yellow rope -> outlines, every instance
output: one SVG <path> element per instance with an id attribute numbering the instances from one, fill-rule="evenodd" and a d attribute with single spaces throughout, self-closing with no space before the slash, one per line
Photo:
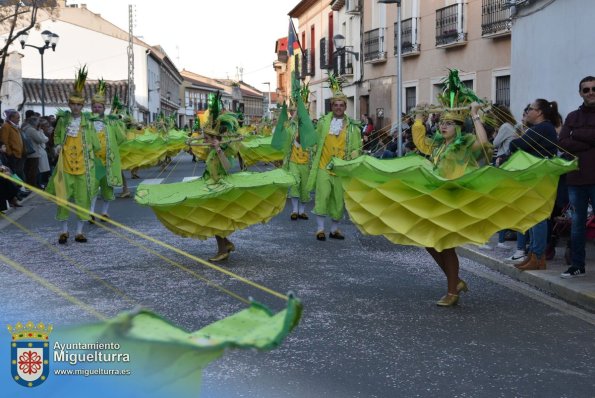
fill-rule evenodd
<path id="1" fill-rule="evenodd" d="M 47 240 L 43 239 L 19 223 L 7 216 L 0 213 L 2 217 L 29 235 L 29 236 L 48 248 L 56 254 L 81 271 L 89 275 L 111 290 L 123 298 L 131 305 L 136 305 L 139 303 L 136 302 L 123 292 L 101 278 L 96 274 L 84 267 L 71 258 L 64 254 L 47 242 Z"/>
<path id="2" fill-rule="evenodd" d="M 97 222 L 96 225 L 110 232 L 127 241 L 131 244 L 140 248 L 158 257 L 172 265 L 186 272 L 203 281 L 208 285 L 217 289 L 247 304 L 250 304 L 250 300 L 244 298 L 205 277 L 183 265 L 162 255 L 156 251 L 138 242 L 134 241 L 125 235 L 118 232 L 114 229 Z M 103 220 L 105 219 L 100 216 L 97 216 Z"/>
<path id="3" fill-rule="evenodd" d="M 250 280 L 223 268 L 210 263 L 200 258 L 190 254 L 184 251 L 147 235 L 134 229 L 110 219 L 104 219 L 109 223 L 115 226 L 149 241 L 199 263 L 210 268 L 232 277 L 239 281 L 263 291 L 283 300 L 288 300 L 287 296 Z M 68 201 L 38 189 L 25 183 L 4 175 L 0 176 L 23 186 L 41 196 L 59 205 L 88 214 L 92 214 L 88 210 Z"/>
<path id="4" fill-rule="evenodd" d="M 82 308 L 90 314 L 103 321 L 107 320 L 108 318 L 94 309 L 73 296 L 62 290 L 44 278 L 34 273 L 0 253 L 0 260 L 17 271 L 26 275 L 51 291 L 61 296 L 70 302 Z"/>

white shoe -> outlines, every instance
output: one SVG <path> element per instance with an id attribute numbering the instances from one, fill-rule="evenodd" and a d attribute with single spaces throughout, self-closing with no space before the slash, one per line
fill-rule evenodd
<path id="1" fill-rule="evenodd" d="M 507 244 L 503 242 L 499 242 L 498 244 L 497 242 L 497 248 L 505 249 L 509 249 L 510 248 Z"/>
<path id="2" fill-rule="evenodd" d="M 493 247 L 487 244 L 482 244 L 484 245 L 479 246 L 478 245 L 479 249 L 484 250 L 493 250 Z"/>
<path id="3" fill-rule="evenodd" d="M 511 264 L 519 264 L 523 262 L 526 258 L 527 257 L 524 251 L 522 250 L 516 250 L 514 254 L 504 259 L 505 262 Z"/>

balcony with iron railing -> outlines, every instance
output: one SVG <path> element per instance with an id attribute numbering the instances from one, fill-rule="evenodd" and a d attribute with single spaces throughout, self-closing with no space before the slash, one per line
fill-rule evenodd
<path id="1" fill-rule="evenodd" d="M 463 20 L 464 14 L 459 9 L 460 4 L 456 4 L 436 10 L 436 47 L 447 47 L 465 44 L 466 43 L 467 35 L 463 30 L 464 25 Z"/>
<path id="2" fill-rule="evenodd" d="M 482 0 L 482 37 L 494 37 L 506 35 L 510 35 L 512 23 L 511 14 L 511 9 L 508 0 Z"/>
<path id="3" fill-rule="evenodd" d="M 384 41 L 385 33 L 384 35 L 385 28 L 378 28 L 370 31 L 364 32 L 364 62 L 369 63 L 386 62 L 386 56 L 385 45 Z"/>
<path id="4" fill-rule="evenodd" d="M 419 40 L 417 32 L 417 28 L 419 20 L 418 18 L 410 18 L 401 22 L 401 52 L 403 56 L 414 55 L 418 55 L 420 52 L 420 47 Z M 394 51 L 394 55 L 397 56 L 397 40 L 398 42 L 397 33 L 397 22 L 394 25 L 394 44 L 395 42 Z"/>
<path id="5" fill-rule="evenodd" d="M 302 71 L 301 75 L 303 79 L 306 76 L 314 76 L 315 71 L 314 56 L 314 52 L 310 49 L 305 49 L 302 55 Z"/>
<path id="6" fill-rule="evenodd" d="M 334 62 L 333 67 L 335 75 L 344 76 L 351 76 L 354 74 L 353 61 L 354 56 L 353 53 L 353 46 L 345 46 L 343 50 L 338 50 L 334 55 Z"/>

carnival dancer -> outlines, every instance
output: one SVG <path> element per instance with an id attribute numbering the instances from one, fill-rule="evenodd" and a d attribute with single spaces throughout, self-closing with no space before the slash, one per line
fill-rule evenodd
<path id="1" fill-rule="evenodd" d="M 280 169 L 258 172 L 243 171 L 229 174 L 233 159 L 239 151 L 241 136 L 236 133 L 239 126 L 235 113 L 221 113 L 221 93 L 209 95 L 209 119 L 203 126 L 206 144 L 211 148 L 207 156 L 205 171 L 202 178 L 181 182 L 162 184 L 140 184 L 136 191 L 135 198 L 137 203 L 151 207 L 159 220 L 167 229 L 180 236 L 202 239 L 216 238 L 218 247 L 217 253 L 209 261 L 222 261 L 227 259 L 235 247 L 227 237 L 236 231 L 258 223 L 265 223 L 282 211 L 286 203 L 287 189 L 296 181 L 287 171 Z M 190 138 L 187 143 L 192 146 L 205 146 L 205 141 Z"/>
<path id="2" fill-rule="evenodd" d="M 438 107 L 417 105 L 416 118 L 412 131 L 415 144 L 421 152 L 430 155 L 430 159 L 414 154 L 386 160 L 363 156 L 351 161 L 335 160 L 334 170 L 341 179 L 345 190 L 346 207 L 354 224 L 365 234 L 383 236 L 395 244 L 412 245 L 426 248 L 447 277 L 447 293 L 436 303 L 440 306 L 451 307 L 458 303 L 460 292 L 467 291 L 467 285 L 459 277 L 459 261 L 454 248 L 467 243 L 483 244 L 501 229 L 526 230 L 539 221 L 550 216 L 555 199 L 559 176 L 576 168 L 576 161 L 567 161 L 560 158 L 544 159 L 519 151 L 498 168 L 488 165 L 491 158 L 491 148 L 478 112 L 481 106 L 476 95 L 461 83 L 456 70 L 451 70 L 444 82 L 445 90 L 439 97 L 441 111 Z M 438 113 L 441 117 L 440 130 L 431 138 L 426 136 L 426 128 L 422 122 L 423 114 Z M 463 134 L 463 126 L 473 124 L 476 134 Z M 471 116 L 470 124 L 465 122 L 468 112 Z"/>
<path id="3" fill-rule="evenodd" d="M 316 239 L 326 241 L 325 226 L 325 217 L 329 216 L 331 220 L 329 238 L 343 240 L 344 236 L 338 228 L 338 224 L 343 215 L 344 207 L 343 187 L 340 180 L 332 170 L 332 158 L 334 157 L 345 160 L 351 160 L 361 155 L 362 145 L 360 129 L 360 122 L 352 119 L 345 114 L 347 102 L 347 97 L 343 94 L 340 80 L 330 73 L 329 78 L 330 87 L 333 92 L 331 100 L 332 111 L 319 120 L 317 124 L 318 141 L 307 186 L 308 191 L 315 187 L 315 205 L 313 211 L 317 216 L 317 226 Z"/>
<path id="4" fill-rule="evenodd" d="M 66 111 L 58 113 L 58 120 L 54 135 L 54 142 L 57 147 L 59 155 L 56 167 L 47 187 L 47 191 L 65 201 L 73 199 L 75 204 L 82 209 L 76 209 L 78 220 L 75 238 L 75 242 L 88 242 L 83 233 L 84 221 L 88 221 L 91 198 L 96 191 L 97 182 L 95 176 L 95 154 L 101 148 L 92 124 L 82 112 L 84 101 L 83 90 L 88 70 L 84 66 L 77 71 L 74 87 L 74 91 L 69 95 L 69 104 L 70 112 Z M 68 229 L 69 208 L 59 204 L 56 219 L 62 222 L 62 229 L 57 243 L 66 244 L 69 236 Z"/>
<path id="5" fill-rule="evenodd" d="M 310 202 L 310 191 L 308 187 L 308 175 L 310 174 L 312 149 L 305 147 L 316 142 L 315 131 L 305 106 L 308 102 L 310 91 L 307 84 L 297 86 L 291 97 L 291 107 L 292 115 L 290 120 L 286 122 L 285 104 L 281 112 L 285 115 L 279 118 L 279 123 L 283 123 L 283 128 L 276 127 L 271 145 L 276 148 L 283 149 L 283 169 L 288 171 L 295 179 L 295 183 L 289 189 L 289 197 L 291 201 L 291 213 L 290 217 L 292 221 L 310 219 L 306 213 L 306 203 Z M 283 135 L 278 138 L 277 134 Z"/>
<path id="6" fill-rule="evenodd" d="M 229 174 L 232 165 L 233 159 L 237 157 L 239 152 L 238 146 L 230 142 L 224 143 L 223 137 L 228 131 L 228 126 L 224 124 L 212 128 L 204 128 L 204 141 L 212 148 L 209 153 L 205 162 L 205 169 L 202 178 L 206 180 L 211 180 L 217 184 L 222 177 Z M 215 235 L 217 246 L 217 254 L 208 260 L 215 262 L 223 261 L 227 259 L 232 251 L 235 251 L 235 245 L 226 237 Z"/>
<path id="7" fill-rule="evenodd" d="M 98 83 L 98 88 L 96 93 L 92 98 L 92 114 L 90 119 L 93 123 L 101 149 L 96 158 L 96 172 L 100 191 L 103 202 L 101 213 L 103 220 L 109 218 L 108 210 L 110 202 L 115 199 L 114 191 L 114 187 L 122 186 L 122 174 L 119 147 L 126 139 L 124 123 L 115 115 L 105 116 L 105 97 L 106 85 L 104 80 L 100 79 Z M 91 213 L 95 212 L 95 206 L 99 193 L 92 198 L 90 209 Z M 90 222 L 94 222 L 95 218 L 92 214 Z"/>
<path id="8" fill-rule="evenodd" d="M 478 160 L 482 159 L 489 163 L 492 151 L 484 128 L 477 113 L 481 105 L 474 101 L 471 105 L 471 117 L 477 134 L 464 134 L 464 125 L 468 110 L 463 103 L 453 104 L 452 107 L 458 106 L 458 109 L 447 108 L 441 115 L 439 125 L 439 132 L 432 138 L 426 137 L 426 128 L 423 122 L 423 108 L 418 109 L 412 131 L 414 144 L 422 153 L 429 155 L 439 175 L 447 179 L 455 179 L 462 176 L 467 170 L 478 168 Z M 459 278 L 459 260 L 454 248 L 447 248 L 439 251 L 434 248 L 428 247 L 426 249 L 447 277 L 447 294 L 437 302 L 437 306 L 452 306 L 457 304 L 460 292 L 468 291 L 467 283 Z M 463 98 L 459 98 L 462 102 Z"/>

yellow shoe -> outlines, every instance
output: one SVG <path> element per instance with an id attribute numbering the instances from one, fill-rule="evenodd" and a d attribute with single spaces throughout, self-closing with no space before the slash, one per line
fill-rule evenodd
<path id="1" fill-rule="evenodd" d="M 457 289 L 457 293 L 460 294 L 462 292 L 468 292 L 468 286 L 465 281 L 461 280 L 459 280 L 459 281 L 456 288 Z"/>
<path id="2" fill-rule="evenodd" d="M 219 253 L 214 257 L 209 259 L 209 261 L 214 262 L 218 262 L 222 261 L 227 260 L 229 256 L 229 252 L 224 252 L 226 253 Z"/>
<path id="3" fill-rule="evenodd" d="M 445 307 L 449 307 L 457 305 L 459 299 L 459 295 L 451 294 L 449 293 L 441 298 L 437 303 L 438 306 Z"/>

